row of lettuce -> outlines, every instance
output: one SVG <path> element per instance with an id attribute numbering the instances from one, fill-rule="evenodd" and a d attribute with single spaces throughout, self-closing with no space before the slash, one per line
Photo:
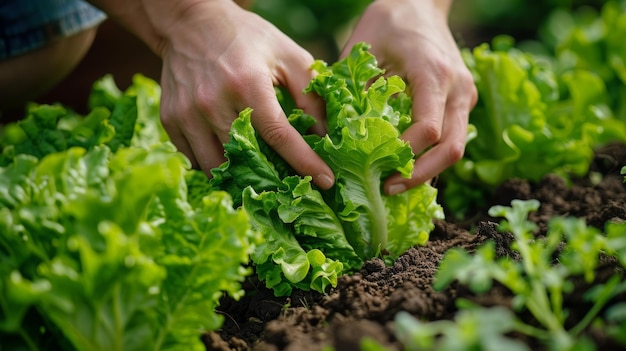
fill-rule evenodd
<path id="1" fill-rule="evenodd" d="M 159 87 L 153 82 L 137 75 L 130 90 L 122 94 L 108 78 L 95 83 L 90 100 L 93 108 L 87 116 L 80 116 L 60 106 L 32 106 L 23 121 L 3 128 L 0 179 L 0 335 L 3 350 L 205 350 L 199 339 L 199 330 L 219 328 L 221 321 L 215 310 L 219 298 L 225 292 L 235 297 L 241 294 L 240 283 L 248 272 L 245 268 L 251 249 L 261 238 L 252 228 L 244 211 L 233 207 L 231 197 L 223 192 L 212 192 L 206 196 L 195 196 L 189 186 L 200 175 L 189 169 L 189 161 L 170 144 L 154 119 L 158 112 Z"/>
<path id="2" fill-rule="evenodd" d="M 486 44 L 464 52 L 466 61 L 473 73 L 479 93 L 479 104 L 469 117 L 478 132 L 468 144 L 465 158 L 442 176 L 447 183 L 443 196 L 446 208 L 460 217 L 470 210 L 484 208 L 485 201 L 503 181 L 515 177 L 537 181 L 550 172 L 567 178 L 587 176 L 594 149 L 610 142 L 626 142 L 626 47 L 622 44 L 626 29 L 626 2 L 607 1 L 598 12 L 586 7 L 576 12 L 554 11 L 544 26 L 542 43 L 523 43 L 530 51 L 517 49 L 509 36 L 495 38 L 491 46 Z M 623 348 L 626 344 L 626 304 L 623 299 L 626 288 L 623 271 L 616 270 L 600 278 L 597 270 L 607 258 L 626 269 L 626 222 L 619 219 L 608 221 L 603 229 L 589 226 L 581 218 L 555 217 L 548 222 L 546 236 L 539 241 L 535 236 L 537 226 L 527 217 L 541 205 L 537 200 L 513 200 L 510 206 L 495 206 L 488 210 L 491 217 L 503 217 L 497 230 L 513 235 L 512 255 L 498 254 L 494 243 L 489 241 L 470 252 L 460 248 L 450 249 L 443 257 L 432 285 L 439 292 L 455 282 L 477 294 L 486 293 L 497 283 L 515 295 L 511 306 L 481 306 L 466 300 L 456 300 L 458 311 L 452 320 L 426 321 L 404 312 L 397 313 L 395 320 L 395 335 L 407 350 L 528 350 L 533 349 L 594 351 L 602 347 Z M 368 338 L 362 340 L 361 350 L 383 351 L 388 349 Z M 626 184 L 626 160 L 613 160 L 612 172 L 622 174 Z M 583 297 L 576 315 L 571 313 L 570 293 Z M 595 345 L 594 335 L 610 340 L 607 345 Z"/>
<path id="3" fill-rule="evenodd" d="M 546 173 L 555 173 L 567 178 L 586 175 L 593 156 L 594 148 L 612 141 L 626 141 L 626 50 L 622 40 L 626 35 L 626 2 L 609 1 L 597 13 L 587 8 L 578 12 L 557 11 L 549 18 L 543 36 L 541 53 L 517 49 L 511 37 L 501 36 L 494 39 L 492 45 L 485 44 L 464 52 L 466 63 L 473 73 L 479 94 L 479 102 L 470 115 L 470 121 L 479 132 L 467 145 L 465 157 L 442 177 L 448 184 L 443 195 L 444 202 L 451 213 L 462 216 L 470 210 L 483 208 L 486 199 L 503 181 L 515 177 L 538 182 Z"/>
<path id="4" fill-rule="evenodd" d="M 212 179 L 190 168 L 188 160 L 175 150 L 159 122 L 159 85 L 138 74 L 129 89 L 120 92 L 110 76 L 95 82 L 89 101 L 91 112 L 83 117 L 60 105 L 33 105 L 22 120 L 2 127 L 0 165 L 0 330 L 3 346 L 30 349 L 128 350 L 203 349 L 200 332 L 219 328 L 222 318 L 214 311 L 222 294 L 242 295 L 241 283 L 253 270 L 276 295 L 289 295 L 293 289 L 324 291 L 336 285 L 338 276 L 357 271 L 365 260 L 377 256 L 392 261 L 409 247 L 426 243 L 435 219 L 443 219 L 443 207 L 437 203 L 437 190 L 426 184 L 392 197 L 382 195 L 381 182 L 394 171 L 409 176 L 415 162 L 410 146 L 398 137 L 411 122 L 411 104 L 400 76 L 384 77 L 366 43 L 357 44 L 348 57 L 330 66 L 318 60 L 313 67 L 318 73 L 307 89 L 326 100 L 329 133 L 323 137 L 306 133 L 315 120 L 298 109 L 289 112 L 289 121 L 335 172 L 337 184 L 325 192 L 312 185 L 310 177 L 300 177 L 258 137 L 250 122 L 253 111 L 246 108 L 232 126 L 231 139 L 224 147 L 228 161 L 214 170 Z M 587 172 L 595 147 L 611 141 L 626 141 L 626 109 L 623 105 L 626 53 L 616 43 L 620 33 L 626 34 L 626 17 L 622 4 L 610 2 L 594 21 L 572 25 L 569 36 L 561 35 L 556 56 L 542 56 L 517 49 L 509 38 L 503 37 L 464 53 L 479 90 L 479 102 L 472 114 L 465 159 L 442 175 L 445 185 L 442 199 L 448 209 L 459 216 L 473 207 L 478 207 L 501 182 L 514 176 L 536 181 L 549 172 L 574 177 Z M 596 61 L 589 60 L 590 47 L 597 50 Z"/>
<path id="5" fill-rule="evenodd" d="M 276 295 L 289 295 L 293 288 L 323 292 L 336 285 L 338 276 L 356 271 L 370 257 L 383 256 L 391 261 L 412 246 L 426 243 L 435 218 L 444 218 L 435 188 L 426 184 L 392 197 L 382 195 L 381 182 L 393 172 L 412 173 L 414 156 L 408 143 L 400 139 L 400 132 L 411 123 L 404 83 L 399 77 L 380 78 L 366 89 L 368 82 L 382 73 L 365 43 L 355 46 L 350 56 L 330 67 L 320 61 L 314 65 L 319 74 L 308 87 L 327 100 L 329 132 L 325 137 L 305 133 L 315 119 L 295 109 L 288 119 L 335 171 L 337 183 L 330 191 L 319 191 L 308 177 L 300 177 L 259 138 L 249 122 L 253 111 L 246 108 L 233 123 L 230 141 L 224 146 L 228 161 L 214 170 L 212 179 L 190 167 L 190 163 L 170 142 L 159 121 L 160 88 L 155 82 L 137 74 L 131 87 L 122 93 L 109 76 L 95 82 L 89 100 L 91 112 L 83 117 L 60 105 L 32 105 L 22 120 L 2 127 L 0 166 L 0 258 L 0 333 L 5 347 L 30 349 L 127 350 L 202 349 L 201 331 L 218 329 L 222 320 L 214 309 L 225 292 L 236 298 L 242 294 L 241 283 L 253 270 Z"/>

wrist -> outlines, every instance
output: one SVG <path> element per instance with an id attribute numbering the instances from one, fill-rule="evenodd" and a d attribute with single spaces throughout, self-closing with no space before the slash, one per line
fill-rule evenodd
<path id="1" fill-rule="evenodd" d="M 454 0 L 415 0 L 418 4 L 418 6 L 429 6 L 442 16 L 447 20 L 453 1 Z"/>
<path id="2" fill-rule="evenodd" d="M 145 43 L 157 56 L 162 57 L 166 46 L 177 30 L 178 25 L 182 22 L 193 19 L 196 6 L 215 5 L 237 6 L 233 0 L 130 0 L 88 0 L 95 6 L 106 12 L 109 17 L 117 22 Z"/>
<path id="3" fill-rule="evenodd" d="M 425 0 L 432 2 L 435 8 L 439 9 L 443 15 L 444 14 L 447 17 L 450 11 L 453 1 L 454 0 Z"/>
<path id="4" fill-rule="evenodd" d="M 446 22 L 453 2 L 453 0 L 376 0 L 370 5 L 379 6 L 383 3 L 389 10 L 394 9 L 412 9 L 422 13 L 426 12 L 432 15 L 440 17 Z"/>

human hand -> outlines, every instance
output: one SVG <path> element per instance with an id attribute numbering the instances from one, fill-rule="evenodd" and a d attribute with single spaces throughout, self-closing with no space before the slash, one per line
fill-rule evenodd
<path id="1" fill-rule="evenodd" d="M 315 183 L 323 189 L 330 188 L 335 180 L 332 171 L 306 143 L 301 136 L 289 123 L 276 97 L 274 87 L 278 85 L 285 87 L 293 97 L 297 106 L 318 119 L 325 114 L 323 102 L 319 97 L 309 94 L 303 96 L 302 92 L 314 75 L 310 67 L 314 60 L 312 56 L 272 25 L 255 14 L 243 9 L 230 0 L 199 1 L 183 11 L 175 19 L 163 24 L 162 40 L 156 51 L 163 58 L 161 114 L 162 122 L 172 141 L 194 164 L 208 174 L 225 160 L 222 145 L 228 141 L 231 123 L 245 107 L 253 107 L 252 124 L 263 139 L 301 175 L 312 175 Z M 321 135 L 324 131 L 324 123 L 319 119 L 314 131 Z"/>
<path id="2" fill-rule="evenodd" d="M 420 184 L 431 179 L 462 158 L 465 147 L 469 113 L 477 101 L 477 93 L 471 74 L 464 63 L 447 23 L 447 16 L 451 1 L 439 0 L 377 0 L 368 7 L 357 24 L 342 53 L 342 57 L 348 54 L 351 47 L 358 42 L 366 42 L 371 45 L 371 53 L 377 57 L 379 65 L 386 70 L 386 75 L 397 74 L 407 81 L 413 103 L 412 116 L 414 123 L 403 133 L 402 138 L 410 142 L 413 152 L 419 156 L 416 160 L 411 178 L 407 179 L 397 174 L 391 176 L 385 181 L 384 189 L 387 194 L 395 194 Z"/>

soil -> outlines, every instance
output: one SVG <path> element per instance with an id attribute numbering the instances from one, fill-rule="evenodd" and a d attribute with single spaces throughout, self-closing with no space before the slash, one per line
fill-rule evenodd
<path id="1" fill-rule="evenodd" d="M 510 248 L 512 235 L 496 231 L 496 220 L 486 214 L 488 208 L 494 205 L 510 205 L 513 199 L 538 199 L 541 203 L 540 209 L 528 218 L 539 226 L 538 235 L 545 233 L 547 221 L 555 216 L 573 216 L 585 219 L 588 225 L 603 229 L 606 221 L 626 221 L 626 186 L 620 173 L 621 166 L 626 165 L 626 144 L 611 144 L 597 151 L 588 175 L 568 183 L 557 176 L 549 175 L 536 184 L 520 179 L 511 179 L 500 186 L 485 207 L 464 221 L 447 220 L 437 221 L 427 246 L 411 248 L 392 265 L 387 267 L 380 259 L 373 259 L 365 263 L 360 272 L 340 278 L 337 287 L 324 294 L 296 291 L 289 297 L 278 298 L 252 277 L 245 283 L 246 295 L 237 302 L 224 297 L 218 310 L 226 317 L 222 329 L 203 335 L 207 350 L 291 350 L 296 351 L 321 350 L 326 346 L 331 346 L 340 351 L 359 350 L 359 341 L 365 336 L 375 339 L 389 350 L 402 350 L 402 345 L 395 339 L 393 319 L 397 312 L 406 311 L 423 320 L 452 319 L 457 311 L 455 299 L 464 298 L 484 306 L 498 305 L 512 307 L 512 295 L 506 288 L 496 285 L 487 294 L 477 295 L 463 286 L 455 283 L 441 291 L 435 291 L 431 285 L 439 262 L 446 250 L 453 247 L 462 247 L 470 251 L 488 239 L 495 241 L 498 255 L 516 255 Z M 568 309 L 570 321 L 580 318 L 589 307 L 582 299 L 585 281 L 581 279 L 573 293 L 565 297 L 565 305 Z M 590 328 L 584 332 L 596 343 L 598 350 L 622 350 L 626 348 L 607 337 L 601 328 Z M 607 260 L 598 268 L 596 284 L 616 272 L 623 273 L 621 266 L 613 261 Z M 542 350 L 543 346 L 536 341 L 517 336 L 535 350 Z M 626 293 L 612 299 L 611 304 L 626 300 Z"/>

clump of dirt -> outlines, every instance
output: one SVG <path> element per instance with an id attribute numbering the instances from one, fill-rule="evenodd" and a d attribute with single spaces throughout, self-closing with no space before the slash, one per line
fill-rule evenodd
<path id="1" fill-rule="evenodd" d="M 364 337 L 372 338 L 390 350 L 402 350 L 402 345 L 395 339 L 393 319 L 397 312 L 405 311 L 424 320 L 452 319 L 457 311 L 455 304 L 456 298 L 464 298 L 484 306 L 511 306 L 512 294 L 503 287 L 496 285 L 486 294 L 478 296 L 461 285 L 453 284 L 442 291 L 434 291 L 432 284 L 438 264 L 447 249 L 461 247 L 471 251 L 486 240 L 495 241 L 497 255 L 517 257 L 517 253 L 509 249 L 514 237 L 496 230 L 498 220 L 489 217 L 485 212 L 493 205 L 510 205 L 512 199 L 538 199 L 541 203 L 540 209 L 528 218 L 539 226 L 538 235 L 544 234 L 549 220 L 556 216 L 573 216 L 586 219 L 587 224 L 602 229 L 607 221 L 626 221 L 626 186 L 620 173 L 621 166 L 626 165 L 626 144 L 611 144 L 597 151 L 588 175 L 569 183 L 557 176 L 549 175 L 536 185 L 522 179 L 511 179 L 500 186 L 489 201 L 489 205 L 478 214 L 470 226 L 448 221 L 437 221 L 427 246 L 411 248 L 392 265 L 387 267 L 380 259 L 373 259 L 365 263 L 360 272 L 340 278 L 337 287 L 324 294 L 296 291 L 289 297 L 278 298 L 252 276 L 245 286 L 247 293 L 240 301 L 224 298 L 219 309 L 226 319 L 222 329 L 203 335 L 207 350 L 259 350 L 316 351 L 330 345 L 337 350 L 360 350 L 359 344 Z M 591 329 L 586 332 L 600 349 L 624 349 L 610 341 L 602 330 Z M 576 308 L 588 309 L 579 293 L 567 296 L 565 302 L 572 320 L 582 315 Z M 596 282 L 603 281 L 622 267 L 616 262 L 606 259 L 598 270 Z M 540 349 L 541 345 L 532 345 L 532 340 L 527 340 L 532 349 Z M 582 280 L 574 284 L 582 287 L 586 283 Z M 619 301 L 626 301 L 626 296 L 618 296 Z"/>

